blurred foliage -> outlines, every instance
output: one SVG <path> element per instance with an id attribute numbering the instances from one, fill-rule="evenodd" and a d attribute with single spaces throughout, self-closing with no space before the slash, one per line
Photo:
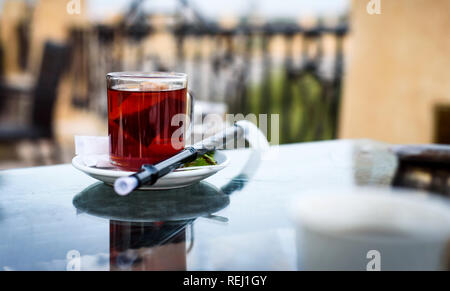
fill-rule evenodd
<path id="1" fill-rule="evenodd" d="M 280 143 L 309 142 L 307 141 L 325 140 L 335 138 L 334 134 L 336 126 L 331 114 L 331 104 L 325 101 L 323 95 L 323 87 L 314 75 L 307 73 L 299 77 L 288 77 L 287 73 L 283 70 L 278 70 L 267 75 L 261 83 L 251 85 L 248 89 L 247 94 L 248 98 L 247 113 L 261 114 L 265 113 L 272 114 L 280 114 Z"/>

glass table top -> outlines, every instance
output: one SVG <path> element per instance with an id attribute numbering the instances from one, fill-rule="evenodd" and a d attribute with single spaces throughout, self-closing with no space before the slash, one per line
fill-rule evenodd
<path id="1" fill-rule="evenodd" d="M 295 237 L 295 228 L 290 215 L 290 207 L 296 198 L 312 190 L 322 189 L 326 191 L 358 185 L 390 185 L 396 166 L 396 159 L 383 144 L 362 140 L 355 141 L 343 140 L 337 141 L 297 144 L 274 147 L 269 156 L 262 159 L 250 149 L 227 151 L 231 159 L 230 165 L 222 171 L 198 184 L 186 188 L 161 191 L 138 191 L 127 197 L 116 196 L 111 188 L 78 171 L 70 165 L 64 165 L 0 171 L 0 270 L 298 270 Z"/>

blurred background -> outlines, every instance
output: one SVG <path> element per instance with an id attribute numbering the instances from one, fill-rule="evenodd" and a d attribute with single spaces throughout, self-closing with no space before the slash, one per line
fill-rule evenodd
<path id="1" fill-rule="evenodd" d="M 391 143 L 450 143 L 450 30 L 450 0 L 381 0 L 381 14 L 371 14 L 367 9 L 368 0 L 142 0 L 2 0 L 0 4 L 0 169 L 70 162 L 74 154 L 73 135 L 107 135 L 106 72 L 127 70 L 186 72 L 189 76 L 189 86 L 203 113 L 280 114 L 280 143 L 303 142 L 344 138 L 369 138 Z"/>

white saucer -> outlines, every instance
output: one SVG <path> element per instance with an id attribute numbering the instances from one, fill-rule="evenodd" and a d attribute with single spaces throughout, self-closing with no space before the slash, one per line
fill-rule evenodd
<path id="1" fill-rule="evenodd" d="M 218 164 L 213 166 L 190 167 L 178 169 L 161 178 L 153 186 L 145 185 L 139 188 L 142 190 L 159 190 L 179 188 L 188 186 L 205 179 L 223 169 L 229 164 L 229 158 L 224 152 L 216 151 L 214 157 Z M 79 156 L 75 156 L 72 161 L 72 165 L 77 169 L 81 171 L 95 179 L 99 180 L 112 186 L 117 178 L 133 174 L 133 172 L 123 171 L 115 169 L 104 169 L 85 166 L 81 159 Z"/>

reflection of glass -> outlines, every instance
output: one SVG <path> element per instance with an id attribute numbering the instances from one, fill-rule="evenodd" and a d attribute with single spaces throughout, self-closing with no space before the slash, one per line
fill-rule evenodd
<path id="1" fill-rule="evenodd" d="M 102 183 L 92 185 L 74 197 L 73 202 L 78 211 L 110 220 L 110 270 L 186 270 L 186 254 L 192 246 L 193 240 L 192 232 L 190 245 L 186 251 L 186 228 L 192 229 L 192 222 L 199 217 L 209 217 L 229 204 L 229 197 L 220 190 L 204 181 L 195 185 L 185 188 L 160 191 L 136 191 L 131 195 L 123 197 L 117 195 L 112 188 Z"/>
<path id="2" fill-rule="evenodd" d="M 129 222 L 121 222 L 110 220 L 110 270 L 186 270 L 186 227 L 193 221 L 169 222 L 141 223 Z"/>

